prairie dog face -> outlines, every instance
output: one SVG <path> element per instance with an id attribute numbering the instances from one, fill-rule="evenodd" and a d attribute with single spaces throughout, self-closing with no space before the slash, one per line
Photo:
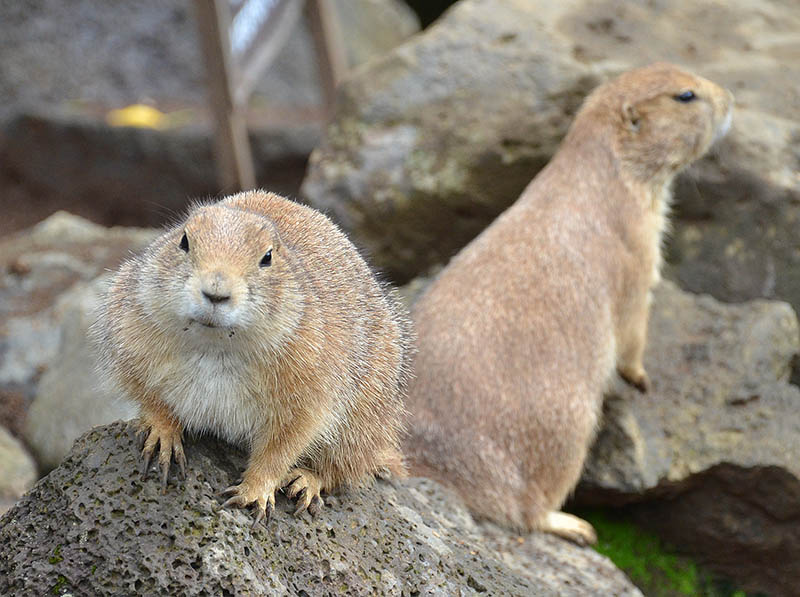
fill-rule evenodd
<path id="1" fill-rule="evenodd" d="M 670 64 L 659 63 L 625 73 L 606 86 L 606 102 L 619 117 L 617 143 L 620 157 L 633 168 L 633 175 L 642 180 L 657 180 L 667 178 L 703 155 L 715 141 L 724 135 L 730 126 L 732 116 L 733 96 L 729 91 L 705 79 L 686 72 Z"/>
<path id="2" fill-rule="evenodd" d="M 146 263 L 139 292 L 141 301 L 162 326 L 188 339 L 195 337 L 204 344 L 219 337 L 227 347 L 247 336 L 248 329 L 256 326 L 265 331 L 290 324 L 294 313 L 286 313 L 287 308 L 296 309 L 296 302 L 287 301 L 287 293 L 294 287 L 292 271 L 274 226 L 266 219 L 245 211 L 218 205 L 195 208 L 182 226 L 167 234 L 154 259 Z"/>

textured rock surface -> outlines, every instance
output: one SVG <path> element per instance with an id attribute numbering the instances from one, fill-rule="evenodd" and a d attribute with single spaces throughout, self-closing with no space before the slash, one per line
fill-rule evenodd
<path id="1" fill-rule="evenodd" d="M 70 594 L 303 595 L 455 595 L 487 594 L 492 595 L 637 595 L 641 594 L 603 556 L 552 537 L 533 535 L 521 541 L 495 528 L 485 530 L 475 525 L 453 496 L 429 481 L 416 479 L 394 484 L 382 482 L 363 490 L 347 492 L 333 499 L 317 518 L 291 516 L 287 511 L 289 504 L 282 499 L 269 527 L 252 529 L 248 513 L 221 509 L 215 493 L 236 480 L 245 462 L 243 454 L 213 440 L 188 444 L 188 478 L 161 494 L 154 478 L 144 482 L 134 471 L 139 467 L 134 434 L 124 423 L 118 423 L 88 432 L 76 445 L 66 461 L 38 484 L 0 522 L 0 593 L 17 595 Z"/>
<path id="2" fill-rule="evenodd" d="M 80 285 L 67 293 L 59 299 L 56 309 L 61 313 L 58 344 L 55 355 L 40 380 L 25 422 L 25 437 L 43 470 L 48 471 L 57 466 L 68 453 L 76 439 L 92 427 L 135 417 L 138 410 L 134 405 L 120 398 L 109 388 L 103 386 L 96 375 L 97 361 L 95 351 L 87 336 L 88 329 L 95 319 L 95 314 L 109 281 L 105 275 L 86 285 Z"/>
<path id="3" fill-rule="evenodd" d="M 313 205 L 327 209 L 370 255 L 375 263 L 401 282 L 450 257 L 511 203 L 552 154 L 585 93 L 599 81 L 624 69 L 661 59 L 678 62 L 734 90 L 738 103 L 733 132 L 719 150 L 685 174 L 676 187 L 678 223 L 670 255 L 670 275 L 692 290 L 709 292 L 727 300 L 777 296 L 800 308 L 800 190 L 798 142 L 800 135 L 800 90 L 792 84 L 800 75 L 800 10 L 795 2 L 742 0 L 721 3 L 714 0 L 641 3 L 567 1 L 535 4 L 526 0 L 464 0 L 419 36 L 371 64 L 344 86 L 338 111 L 322 145 L 313 154 L 302 192 Z"/>
<path id="4" fill-rule="evenodd" d="M 30 402 L 36 394 L 40 378 L 56 358 L 69 358 L 69 353 L 60 355 L 61 325 L 66 312 L 75 307 L 70 301 L 59 302 L 58 298 L 74 287 L 88 283 L 105 270 L 114 268 L 132 251 L 142 249 L 154 236 L 156 231 L 139 229 L 104 228 L 62 212 L 54 215 L 32 228 L 0 242 L 0 394 L 3 423 L 16 432 L 22 429 L 24 416 Z M 91 369 L 80 371 L 90 383 Z"/>
<path id="5" fill-rule="evenodd" d="M 800 349 L 797 317 L 787 303 L 760 300 L 738 305 L 725 305 L 710 297 L 684 293 L 667 281 L 656 292 L 645 363 L 654 387 L 646 396 L 619 383 L 617 394 L 607 398 L 605 423 L 594 446 L 575 500 L 584 504 L 643 503 L 632 508 L 639 520 L 671 541 L 752 590 L 774 595 L 794 595 L 800 583 L 800 388 L 788 383 L 792 361 Z"/>
<path id="6" fill-rule="evenodd" d="M 0 516 L 13 505 L 16 500 L 26 491 L 32 487 L 38 477 L 36 463 L 21 443 L 10 434 L 4 427 L 0 426 Z"/>

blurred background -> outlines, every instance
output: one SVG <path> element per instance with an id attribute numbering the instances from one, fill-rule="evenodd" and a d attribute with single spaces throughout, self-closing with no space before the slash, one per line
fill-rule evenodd
<path id="1" fill-rule="evenodd" d="M 185 205 L 190 197 L 214 196 L 220 191 L 215 176 L 211 139 L 212 121 L 207 104 L 204 63 L 192 3 L 187 0 L 144 0 L 136 3 L 82 0 L 66 3 L 55 0 L 1 1 L 0 10 L 0 207 L 5 215 L 0 221 L 0 236 L 28 227 L 61 208 L 105 225 L 159 225 Z M 322 137 L 324 113 L 320 108 L 323 101 L 313 43 L 306 21 L 302 19 L 271 66 L 265 70 L 249 102 L 248 119 L 258 185 L 297 197 L 309 153 Z M 335 0 L 348 66 L 353 68 L 394 48 L 446 9 L 448 2 Z"/>

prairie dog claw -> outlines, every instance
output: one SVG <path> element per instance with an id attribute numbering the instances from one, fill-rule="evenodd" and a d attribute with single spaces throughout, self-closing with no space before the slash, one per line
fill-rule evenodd
<path id="1" fill-rule="evenodd" d="M 146 421 L 143 425 L 143 429 L 139 439 L 141 454 L 143 460 L 142 473 L 143 478 L 146 479 L 154 456 L 158 453 L 158 463 L 160 471 L 160 479 L 162 488 L 165 492 L 171 463 L 173 458 L 178 466 L 180 477 L 185 480 L 185 472 L 186 462 L 185 455 L 182 445 L 181 430 L 169 424 L 163 424 Z"/>
<path id="2" fill-rule="evenodd" d="M 233 507 L 244 508 L 252 504 L 255 504 L 255 515 L 253 525 L 254 528 L 258 523 L 263 522 L 264 526 L 268 524 L 275 508 L 275 493 L 278 488 L 278 483 L 268 482 L 260 484 L 261 489 L 250 483 L 245 480 L 238 484 L 226 488 L 222 493 L 223 496 L 230 496 L 222 505 L 223 509 Z"/>
<path id="3" fill-rule="evenodd" d="M 307 469 L 296 468 L 289 471 L 284 477 L 282 484 L 284 493 L 291 499 L 296 499 L 296 505 L 294 513 L 297 516 L 307 509 L 313 517 L 323 508 L 324 502 L 320 495 L 322 488 L 322 482 L 313 472 Z"/>

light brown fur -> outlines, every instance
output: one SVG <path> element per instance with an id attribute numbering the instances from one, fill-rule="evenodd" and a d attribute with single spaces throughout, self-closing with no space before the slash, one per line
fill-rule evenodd
<path id="1" fill-rule="evenodd" d="M 628 72 L 595 90 L 585 102 L 555 157 L 525 189 L 520 199 L 451 261 L 416 305 L 413 313 L 418 339 L 415 375 L 409 390 L 411 432 L 405 446 L 412 474 L 434 477 L 457 488 L 475 514 L 520 530 L 544 529 L 582 543 L 594 541 L 594 531 L 587 522 L 557 511 L 577 483 L 601 413 L 602 395 L 615 369 L 627 380 L 645 392 L 649 384 L 642 362 L 652 286 L 659 280 L 662 235 L 665 231 L 671 181 L 679 170 L 701 156 L 728 125 L 732 100 L 729 91 L 664 63 Z M 691 89 L 697 97 L 683 103 L 675 97 Z"/>
<path id="2" fill-rule="evenodd" d="M 184 222 L 159 237 L 143 254 L 123 264 L 112 283 L 106 303 L 93 332 L 102 351 L 104 365 L 123 392 L 140 405 L 145 469 L 156 450 L 165 485 L 172 456 L 183 470 L 185 460 L 181 440 L 183 430 L 214 434 L 250 448 L 250 459 L 240 484 L 227 489 L 229 505 L 257 504 L 256 520 L 270 516 L 278 488 L 298 500 L 297 510 L 316 510 L 323 504 L 319 494 L 345 484 L 356 484 L 378 473 L 405 474 L 399 447 L 409 344 L 408 323 L 393 295 L 382 288 L 349 240 L 324 215 L 271 193 L 255 191 L 229 197 L 216 204 L 194 207 Z"/>

